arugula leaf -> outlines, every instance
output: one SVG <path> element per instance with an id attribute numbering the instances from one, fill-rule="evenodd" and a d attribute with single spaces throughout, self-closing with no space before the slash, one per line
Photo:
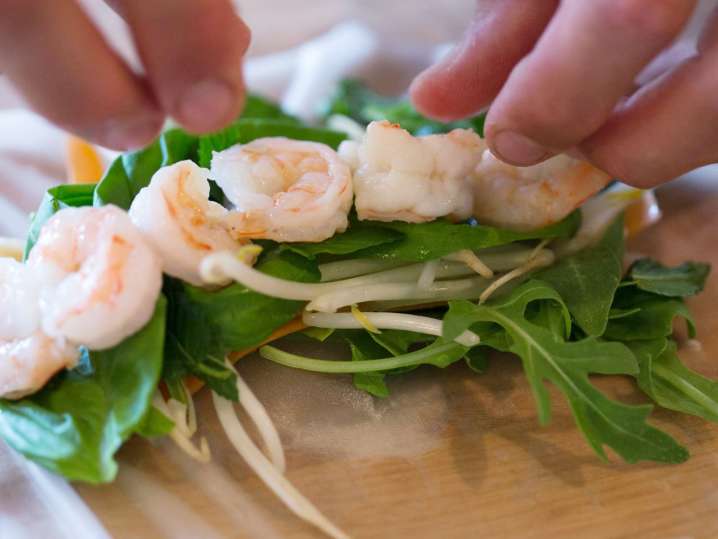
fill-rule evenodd
<path id="1" fill-rule="evenodd" d="M 614 308 L 624 311 L 621 317 L 610 319 L 604 333 L 604 338 L 620 341 L 625 341 L 659 339 L 671 335 L 673 331 L 673 323 L 676 318 L 684 318 L 687 325 L 688 332 L 691 337 L 695 336 L 695 324 L 691 314 L 684 302 L 680 299 L 657 295 L 643 291 L 635 287 L 620 287 L 615 298 Z"/>
<path id="2" fill-rule="evenodd" d="M 380 359 L 386 356 L 386 351 L 373 340 L 366 331 L 351 331 L 343 334 L 350 347 L 353 362 L 354 361 L 364 361 Z M 376 397 L 381 398 L 385 398 L 389 396 L 389 390 L 385 381 L 386 373 L 382 372 L 360 372 L 352 375 L 354 386 L 358 389 L 363 390 Z"/>
<path id="3" fill-rule="evenodd" d="M 367 256 L 399 261 L 414 262 L 436 259 L 461 250 L 468 249 L 475 250 L 498 246 L 518 241 L 565 237 L 570 237 L 577 229 L 580 223 L 580 212 L 574 212 L 565 219 L 546 228 L 528 232 L 518 232 L 475 224 L 457 224 L 442 220 L 416 224 L 400 222 L 378 223 L 367 221 L 352 223 L 351 227 L 380 226 L 403 234 L 403 239 L 374 247 L 358 252 L 356 256 Z"/>
<path id="4" fill-rule="evenodd" d="M 651 410 L 651 406 L 629 406 L 609 399 L 591 384 L 588 374 L 634 374 L 638 372 L 637 360 L 624 344 L 605 342 L 590 338 L 575 342 L 566 342 L 548 330 L 526 320 L 525 315 L 528 305 L 536 301 L 550 301 L 562 303 L 561 298 L 553 288 L 539 281 L 531 281 L 514 290 L 510 295 L 498 303 L 479 305 L 464 301 L 451 303 L 444 321 L 444 337 L 451 340 L 477 322 L 490 322 L 500 325 L 511 338 L 510 350 L 520 357 L 537 403 L 541 422 L 546 423 L 550 418 L 549 394 L 542 381 L 549 380 L 565 394 L 577 423 L 589 444 L 602 459 L 607 459 L 603 448 L 606 444 L 628 462 L 647 460 L 678 463 L 688 458 L 688 452 L 667 434 L 647 424 L 646 419 Z"/>
<path id="5" fill-rule="evenodd" d="M 190 373 L 205 381 L 213 390 L 229 399 L 237 400 L 237 394 L 234 373 L 225 367 L 223 358 L 228 352 L 255 346 L 271 335 L 273 331 L 295 318 L 303 306 L 303 302 L 280 299 L 263 295 L 236 283 L 218 290 L 209 290 L 169 279 L 165 290 L 170 300 L 170 315 L 168 321 L 167 355 L 163 377 L 175 380 Z M 277 277 L 304 282 L 317 282 L 320 277 L 316 264 L 291 252 L 275 251 L 262 258 L 255 268 Z"/>
<path id="6" fill-rule="evenodd" d="M 182 160 L 195 158 L 197 149 L 197 138 L 179 129 L 175 128 L 167 131 L 146 148 L 135 152 L 126 153 L 116 158 L 100 181 L 95 191 L 94 206 L 113 204 L 127 210 L 130 206 L 134 198 L 141 189 L 149 184 L 152 176 L 160 167 L 170 165 Z"/>
<path id="7" fill-rule="evenodd" d="M 623 244 L 623 219 L 618 219 L 608 229 L 603 238 L 599 243 L 560 260 L 552 266 L 537 273 L 535 277 L 550 284 L 560 295 L 565 302 L 579 327 L 589 336 L 601 336 L 605 331 L 614 297 L 622 275 Z"/>
<path id="8" fill-rule="evenodd" d="M 68 184 L 61 185 L 48 189 L 44 196 L 38 209 L 34 215 L 28 233 L 24 254 L 25 260 L 37 240 L 43 226 L 52 216 L 63 208 L 74 207 L 88 206 L 92 205 L 95 187 L 95 184 Z"/>
<path id="9" fill-rule="evenodd" d="M 670 409 L 704 418 L 718 423 L 718 382 L 709 379 L 687 368 L 678 358 L 675 341 L 668 339 L 655 339 L 646 341 L 635 341 L 628 343 L 639 362 L 640 372 L 637 377 L 639 387 L 659 405 Z"/>
<path id="10" fill-rule="evenodd" d="M 697 294 L 703 290 L 707 278 L 710 271 L 710 264 L 695 262 L 687 262 L 675 267 L 666 267 L 651 259 L 641 259 L 633 264 L 629 272 L 630 279 L 639 288 L 645 291 L 660 295 L 672 297 L 687 297 Z"/>
<path id="11" fill-rule="evenodd" d="M 158 424 L 152 416 L 151 400 L 157 388 L 162 366 L 166 303 L 162 296 L 158 302 L 153 318 L 143 329 L 112 349 L 89 353 L 79 367 L 56 376 L 43 390 L 27 398 L 17 401 L 0 401 L 0 436 L 11 446 L 26 457 L 70 479 L 96 483 L 110 482 L 116 475 L 118 466 L 113 456 L 122 443 L 134 432 L 157 433 L 168 426 Z"/>
<path id="12" fill-rule="evenodd" d="M 324 113 L 326 117 L 335 114 L 341 114 L 352 118 L 358 122 L 365 125 L 375 120 L 387 120 L 401 125 L 401 127 L 416 135 L 425 135 L 435 133 L 445 133 L 457 128 L 465 128 L 474 130 L 483 137 L 485 114 L 480 115 L 466 120 L 448 123 L 444 123 L 432 120 L 420 114 L 405 97 L 390 97 L 382 96 L 370 90 L 360 81 L 349 79 L 341 81 L 334 96 L 326 106 Z"/>
<path id="13" fill-rule="evenodd" d="M 489 362 L 489 356 L 487 348 L 482 346 L 478 347 L 474 347 L 467 352 L 464 358 L 465 362 L 469 369 L 478 374 L 485 374 L 488 368 Z"/>
<path id="14" fill-rule="evenodd" d="M 307 127 L 284 119 L 249 118 L 238 120 L 228 127 L 221 131 L 199 137 L 198 162 L 200 166 L 208 168 L 211 163 L 212 153 L 224 150 L 236 144 L 245 144 L 260 137 L 286 137 L 291 139 L 313 141 L 323 143 L 335 149 L 347 136 L 343 133 L 321 128 Z"/>

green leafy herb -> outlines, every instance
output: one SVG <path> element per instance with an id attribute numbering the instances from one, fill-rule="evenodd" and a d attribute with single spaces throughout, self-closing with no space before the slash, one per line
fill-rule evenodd
<path id="1" fill-rule="evenodd" d="M 489 364 L 489 355 L 487 347 L 474 347 L 467 352 L 464 358 L 467 366 L 473 371 L 478 374 L 483 374 L 487 371 Z"/>
<path id="2" fill-rule="evenodd" d="M 74 207 L 88 206 L 92 205 L 95 187 L 95 184 L 69 184 L 67 185 L 60 185 L 49 189 L 44 196 L 42 201 L 37 211 L 34 215 L 28 233 L 24 256 L 26 259 L 39 236 L 41 229 L 48 219 L 63 208 Z"/>
<path id="3" fill-rule="evenodd" d="M 375 342 L 367 332 L 359 331 L 354 331 L 350 332 L 345 332 L 345 338 L 349 344 L 353 361 L 364 361 L 380 359 L 386 356 L 386 350 Z M 386 373 L 382 372 L 361 372 L 353 374 L 353 383 L 356 388 L 363 390 L 376 397 L 385 398 L 389 396 L 389 390 L 385 381 Z"/>
<path id="4" fill-rule="evenodd" d="M 296 117 L 282 111 L 281 107 L 274 102 L 264 97 L 254 94 L 248 94 L 241 115 L 239 119 L 267 119 L 280 120 L 286 123 L 291 123 L 298 124 L 302 122 Z"/>
<path id="5" fill-rule="evenodd" d="M 574 212 L 565 219 L 549 227 L 529 232 L 518 232 L 475 224 L 457 224 L 442 220 L 416 224 L 400 222 L 382 223 L 378 226 L 403 234 L 403 239 L 389 243 L 378 245 L 356 255 L 411 262 L 436 259 L 461 250 L 468 249 L 476 250 L 503 245 L 517 241 L 566 237 L 573 235 L 580 224 L 580 213 Z M 366 221 L 352 224 L 352 227 L 361 228 L 367 226 L 377 227 L 377 223 Z"/>
<path id="6" fill-rule="evenodd" d="M 601 336 L 605 330 L 616 290 L 621 279 L 623 252 L 623 221 L 619 219 L 611 225 L 599 243 L 560 260 L 552 266 L 537 273 L 534 277 L 549 283 L 560 295 L 579 326 L 588 336 Z"/>
<path id="7" fill-rule="evenodd" d="M 148 185 L 152 176 L 160 167 L 169 165 L 185 159 L 195 159 L 197 150 L 197 138 L 179 129 L 170 129 L 161 135 L 160 138 L 144 149 L 134 152 L 123 154 L 112 163 L 95 190 L 94 206 L 102 206 L 108 204 L 113 204 L 124 209 L 129 209 L 133 199 L 141 189 Z"/>
<path id="8" fill-rule="evenodd" d="M 361 251 L 391 244 L 400 240 L 405 236 L 401 233 L 385 227 L 369 225 L 370 226 L 353 224 L 343 233 L 337 234 L 323 242 L 313 243 L 295 243 L 283 244 L 282 248 L 291 250 L 308 258 L 313 259 L 320 255 L 347 255 Z"/>
<path id="9" fill-rule="evenodd" d="M 304 306 L 302 302 L 264 296 L 237 283 L 218 290 L 209 290 L 171 280 L 166 288 L 170 303 L 170 316 L 168 322 L 168 352 L 163 376 L 172 380 L 190 373 L 205 381 L 214 390 L 225 397 L 236 400 L 237 396 L 234 373 L 224 365 L 224 356 L 229 352 L 254 346 L 270 336 L 273 331 L 295 318 Z M 303 282 L 315 282 L 319 280 L 319 274 L 316 264 L 294 253 L 274 251 L 261 259 L 256 268 L 276 277 Z"/>
<path id="10" fill-rule="evenodd" d="M 709 379 L 687 368 L 680 360 L 677 354 L 675 342 L 669 339 L 655 339 L 647 341 L 634 341 L 629 344 L 639 362 L 640 372 L 637 378 L 640 388 L 658 404 L 666 408 L 701 417 L 718 423 L 718 382 Z"/>
<path id="11" fill-rule="evenodd" d="M 136 433 L 146 438 L 156 438 L 164 436 L 170 433 L 174 427 L 174 422 L 153 406 L 150 407 L 143 421 L 136 429 Z"/>
<path id="12" fill-rule="evenodd" d="M 435 133 L 444 133 L 457 128 L 465 128 L 474 130 L 483 137 L 485 114 L 457 122 L 444 123 L 432 120 L 420 114 L 405 97 L 390 97 L 382 96 L 370 90 L 360 81 L 348 79 L 341 82 L 335 94 L 324 112 L 326 116 L 337 114 L 345 115 L 364 125 L 376 120 L 387 120 L 398 125 L 416 135 L 425 135 Z"/>
<path id="13" fill-rule="evenodd" d="M 450 308 L 444 320 L 444 337 L 451 340 L 477 322 L 489 322 L 501 326 L 511 338 L 510 350 L 520 356 L 537 403 L 541 422 L 546 423 L 550 418 L 550 404 L 548 392 L 542 381 L 549 380 L 566 395 L 576 421 L 588 442 L 601 458 L 606 459 L 603 446 L 608 445 L 628 462 L 651 460 L 666 462 L 683 462 L 688 456 L 687 451 L 668 435 L 648 425 L 645 421 L 651 410 L 651 406 L 629 406 L 610 400 L 591 384 L 588 374 L 636 374 L 639 368 L 631 351 L 621 343 L 609 343 L 590 338 L 575 342 L 565 342 L 548 330 L 528 321 L 525 316 L 528 305 L 536 301 L 550 301 L 562 304 L 560 296 L 549 285 L 536 281 L 531 281 L 514 290 L 509 296 L 498 303 L 478 305 L 463 301 L 450 303 Z"/>
<path id="14" fill-rule="evenodd" d="M 321 142 L 335 149 L 347 138 L 345 134 L 327 129 L 308 127 L 287 121 L 283 119 L 248 118 L 238 120 L 227 128 L 216 133 L 206 135 L 199 137 L 198 161 L 200 166 L 209 167 L 211 163 L 212 153 L 224 150 L 236 144 L 245 144 L 260 137 L 286 137 L 291 139 Z"/>
<path id="15" fill-rule="evenodd" d="M 710 265 L 697 262 L 687 262 L 676 267 L 666 267 L 651 259 L 642 259 L 633 264 L 629 272 L 630 280 L 639 288 L 645 291 L 660 295 L 672 297 L 687 297 L 697 294 L 703 290 L 707 278 L 710 271 Z"/>
<path id="16" fill-rule="evenodd" d="M 613 308 L 623 310 L 623 316 L 609 320 L 603 337 L 613 340 L 622 341 L 646 340 L 663 338 L 672 334 L 674 319 L 679 318 L 685 318 L 690 337 L 695 335 L 695 324 L 691 314 L 684 302 L 680 299 L 652 294 L 631 286 L 619 288 Z"/>
<path id="17" fill-rule="evenodd" d="M 70 479 L 96 483 L 112 481 L 118 471 L 114 455 L 120 446 L 132 433 L 157 434 L 169 426 L 152 415 L 151 399 L 156 390 L 162 367 L 166 301 L 160 297 L 153 319 L 143 329 L 112 349 L 90 353 L 77 369 L 58 375 L 39 393 L 18 401 L 0 401 L 0 434 L 7 443 L 23 455 Z"/>

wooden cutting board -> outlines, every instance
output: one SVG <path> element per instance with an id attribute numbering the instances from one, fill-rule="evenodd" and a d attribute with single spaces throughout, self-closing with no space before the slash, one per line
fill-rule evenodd
<path id="1" fill-rule="evenodd" d="M 718 437 L 718 427 L 703 420 L 657 409 L 652 422 L 684 442 L 693 457 L 683 465 L 624 464 L 612 455 L 611 463 L 602 463 L 583 441 L 561 396 L 553 391 L 553 424 L 542 429 L 537 423 L 534 404 L 517 359 L 498 355 L 485 375 L 477 376 L 459 364 L 444 371 L 427 367 L 391 383 L 392 397 L 379 402 L 352 390 L 349 379 L 298 372 L 251 357 L 241 361 L 240 371 L 276 420 L 287 449 L 289 477 L 325 514 L 355 538 L 470 538 L 709 538 L 718 537 Z M 78 486 L 78 491 L 117 538 L 196 537 L 322 537 L 313 529 L 299 522 L 268 493 L 230 448 L 217 424 L 206 393 L 199 398 L 200 417 L 214 453 L 214 462 L 207 467 L 190 463 L 167 443 L 156 446 L 135 439 L 121 453 L 121 472 L 116 484 L 101 488 Z M 715 170 L 667 186 L 658 193 L 666 214 L 663 221 L 631 242 L 628 249 L 675 263 L 692 258 L 712 262 L 718 268 L 718 194 L 709 181 L 718 182 Z M 689 302 L 696 316 L 703 352 L 682 351 L 683 358 L 700 371 L 718 378 L 718 276 L 713 276 L 704 294 Z M 610 395 L 632 403 L 644 402 L 631 381 L 620 377 L 602 377 L 597 383 Z"/>

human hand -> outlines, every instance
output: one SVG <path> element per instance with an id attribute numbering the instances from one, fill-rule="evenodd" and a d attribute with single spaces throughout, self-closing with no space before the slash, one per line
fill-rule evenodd
<path id="1" fill-rule="evenodd" d="M 471 114 L 491 104 L 486 123 L 487 142 L 494 153 L 508 163 L 525 166 L 535 164 L 557 153 L 571 151 L 625 182 L 644 187 L 660 184 L 699 166 L 718 161 L 718 11 L 708 19 L 699 42 L 697 54 L 669 68 L 637 89 L 636 78 L 680 33 L 693 12 L 696 0 L 496 0 L 480 7 L 462 43 L 448 58 L 419 75 L 412 85 L 411 96 L 417 108 L 425 114 L 443 120 L 454 120 Z"/>
<path id="2" fill-rule="evenodd" d="M 244 91 L 240 62 L 250 40 L 250 31 L 235 13 L 229 0 L 108 0 L 129 24 L 147 75 L 143 77 L 137 75 L 113 52 L 75 1 L 61 0 L 0 0 L 0 69 L 20 91 L 33 109 L 61 127 L 102 145 L 121 150 L 138 147 L 150 141 L 159 131 L 167 114 L 190 131 L 201 132 L 218 129 L 236 117 L 243 103 Z"/>

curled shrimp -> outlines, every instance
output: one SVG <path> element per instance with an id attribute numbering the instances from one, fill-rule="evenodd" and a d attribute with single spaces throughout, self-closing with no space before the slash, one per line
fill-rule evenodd
<path id="1" fill-rule="evenodd" d="M 247 241 L 234 240 L 226 222 L 228 211 L 219 204 L 209 200 L 210 187 L 206 170 L 189 161 L 183 161 L 157 170 L 147 187 L 143 188 L 134 199 L 129 211 L 130 217 L 160 255 L 164 272 L 196 285 L 204 284 L 199 275 L 199 266 L 203 258 L 215 251 L 236 250 Z"/>
<path id="2" fill-rule="evenodd" d="M 160 260 L 130 220 L 126 212 L 114 206 L 69 208 L 59 211 L 44 226 L 28 259 L 28 265 L 39 287 L 42 329 L 49 337 L 66 340 L 96 350 L 112 347 L 144 326 L 152 316 L 162 283 Z"/>
<path id="3" fill-rule="evenodd" d="M 257 139 L 245 145 L 238 145 L 214 154 L 212 161 L 211 176 L 222 188 L 228 200 L 234 205 L 228 219 L 235 237 L 271 239 L 282 242 L 320 242 L 346 230 L 353 196 L 350 169 L 331 148 L 321 143 L 293 140 L 281 137 Z"/>
<path id="4" fill-rule="evenodd" d="M 611 180 L 610 176 L 589 164 L 565 155 L 559 155 L 537 165 L 521 168 L 505 164 L 494 156 L 490 151 L 486 150 L 475 171 L 474 184 L 474 217 L 481 223 L 522 231 L 540 228 L 560 221 L 590 197 L 605 187 Z"/>
<path id="5" fill-rule="evenodd" d="M 339 152 L 354 168 L 355 205 L 359 219 L 386 221 L 398 220 L 416 223 L 429 221 L 445 216 L 458 220 L 471 216 L 473 196 L 471 178 L 472 172 L 478 163 L 485 145 L 480 137 L 472 131 L 458 128 L 450 133 L 415 137 L 397 125 L 384 121 L 375 121 L 368 125 L 364 139 L 361 144 L 345 142 Z"/>
<path id="6" fill-rule="evenodd" d="M 39 331 L 25 338 L 0 341 L 0 398 L 13 399 L 18 399 L 38 391 L 49 381 L 51 377 L 64 368 L 71 368 L 76 365 L 79 355 L 79 348 L 61 339 L 53 339 Z"/>
<path id="7" fill-rule="evenodd" d="M 39 305 L 39 291 L 32 271 L 28 266 L 9 258 L 0 258 L 0 398 L 16 399 L 33 393 L 39 389 L 57 372 L 63 368 L 75 366 L 79 353 L 78 349 L 63 339 L 52 339 L 40 331 L 41 316 Z"/>

